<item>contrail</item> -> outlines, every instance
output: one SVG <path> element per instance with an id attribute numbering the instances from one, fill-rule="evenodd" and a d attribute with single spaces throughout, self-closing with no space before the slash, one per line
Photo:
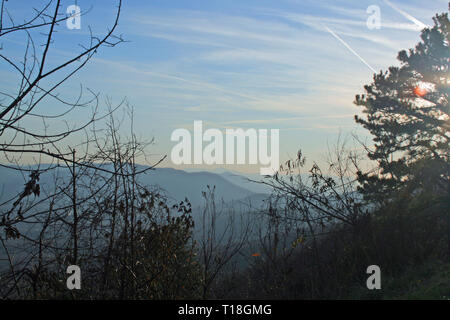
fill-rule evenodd
<path id="1" fill-rule="evenodd" d="M 384 0 L 384 2 L 396 11 L 398 12 L 406 18 L 411 21 L 421 29 L 419 30 L 421 30 L 428 27 L 428 26 L 417 19 L 399 8 L 393 4 L 388 0 Z"/>
<path id="2" fill-rule="evenodd" d="M 335 33 L 330 29 L 327 26 L 323 25 L 328 32 L 330 33 L 337 39 L 349 50 L 363 62 L 369 69 L 375 73 L 377 73 L 377 71 L 366 62 L 358 53 L 354 50 L 342 39 Z"/>

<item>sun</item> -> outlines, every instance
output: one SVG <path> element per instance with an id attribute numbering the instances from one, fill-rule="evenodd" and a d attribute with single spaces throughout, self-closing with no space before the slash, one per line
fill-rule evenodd
<path id="1" fill-rule="evenodd" d="M 426 95 L 428 93 L 427 89 L 421 86 L 416 86 L 414 89 L 414 94 L 415 94 L 420 97 L 422 97 Z"/>
<path id="2" fill-rule="evenodd" d="M 424 96 L 431 91 L 433 90 L 432 85 L 423 82 L 419 82 L 414 89 L 414 94 L 420 97 L 422 97 Z"/>

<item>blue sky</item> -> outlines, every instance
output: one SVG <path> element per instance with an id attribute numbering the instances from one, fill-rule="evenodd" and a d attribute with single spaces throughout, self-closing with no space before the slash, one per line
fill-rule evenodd
<path id="1" fill-rule="evenodd" d="M 397 64 L 396 57 L 399 50 L 413 47 L 419 40 L 418 22 L 432 26 L 432 15 L 448 10 L 448 2 L 439 0 L 421 1 L 380 0 L 360 1 L 267 0 L 149 1 L 128 0 L 124 2 L 118 31 L 128 42 L 113 48 L 103 48 L 85 69 L 67 83 L 61 90 L 66 96 L 77 95 L 80 83 L 100 93 L 118 103 L 125 95 L 135 110 L 135 127 L 139 136 L 156 139 L 150 151 L 154 160 L 169 152 L 175 143 L 170 141 L 170 133 L 177 128 L 192 129 L 194 120 L 202 120 L 207 127 L 222 129 L 229 128 L 280 129 L 280 155 L 282 161 L 302 148 L 309 159 L 320 159 L 326 151 L 327 145 L 334 142 L 339 132 L 345 135 L 353 132 L 364 136 L 364 130 L 353 123 L 353 115 L 360 112 L 353 102 L 355 94 L 363 93 L 363 85 L 370 83 L 373 73 L 372 68 L 378 71 Z M 72 54 L 88 34 L 90 25 L 95 34 L 102 34 L 112 22 L 115 1 L 80 1 L 76 3 L 84 10 L 91 8 L 89 13 L 81 18 L 81 30 L 69 30 L 61 25 L 53 47 L 52 64 Z M 378 5 L 381 11 L 381 28 L 370 30 L 366 24 L 369 15 L 365 10 L 371 5 Z M 0 69 L 2 89 L 12 89 L 8 77 L 11 71 L 2 62 Z M 20 52 L 20 39 L 5 39 L 9 50 Z M 30 8 L 23 7 L 24 0 L 20 5 L 10 2 L 11 11 L 26 15 Z M 343 44 L 336 36 L 346 42 L 366 63 L 362 61 Z M 233 167 L 234 170 L 253 171 L 251 167 Z M 168 158 L 162 166 L 172 166 Z M 63 2 L 66 7 L 75 2 Z"/>

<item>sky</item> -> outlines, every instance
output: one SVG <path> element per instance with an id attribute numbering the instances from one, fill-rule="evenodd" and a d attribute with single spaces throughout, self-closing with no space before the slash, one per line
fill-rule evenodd
<path id="1" fill-rule="evenodd" d="M 151 162 L 169 154 L 176 142 L 170 141 L 171 133 L 180 127 L 192 131 L 194 120 L 203 120 L 204 127 L 222 130 L 230 128 L 280 129 L 280 161 L 293 157 L 300 147 L 307 158 L 320 160 L 339 135 L 344 136 L 354 133 L 362 137 L 368 137 L 364 129 L 354 123 L 353 116 L 362 112 L 353 103 L 355 95 L 363 92 L 363 86 L 370 83 L 374 73 L 397 64 L 397 51 L 414 47 L 420 39 L 420 29 L 433 24 L 432 18 L 435 14 L 448 11 L 448 1 L 438 0 L 421 1 L 381 0 L 376 1 L 258 0 L 188 0 L 153 0 L 149 1 L 129 0 L 124 2 L 117 32 L 127 41 L 113 48 L 102 48 L 86 67 L 60 89 L 62 95 L 78 96 L 80 85 L 101 93 L 101 109 L 107 96 L 116 104 L 125 97 L 134 108 L 134 126 L 138 137 L 156 139 L 149 151 Z M 91 30 L 96 35 L 104 34 L 114 20 L 115 1 L 79 1 L 63 1 L 62 8 L 76 3 L 82 10 L 88 10 L 87 14 L 81 17 L 81 28 L 70 30 L 62 24 L 52 46 L 50 64 L 56 64 L 79 50 L 78 44 L 85 42 Z M 13 71 L 2 61 L 0 65 L 0 89 L 14 91 Z M 19 58 L 24 42 L 20 38 L 10 37 L 1 40 L 3 46 Z M 28 1 L 9 1 L 9 11 L 20 16 L 33 13 Z M 380 10 L 380 28 L 369 28 L 366 21 L 373 15 L 373 5 Z M 168 158 L 160 166 L 212 170 L 217 166 L 176 166 Z M 255 172 L 260 166 L 241 165 L 228 168 L 244 172 Z M 51 112 L 56 106 L 50 104 L 42 106 Z M 72 119 L 79 122 L 83 115 L 74 114 Z M 33 6 L 40 7 L 37 0 Z"/>

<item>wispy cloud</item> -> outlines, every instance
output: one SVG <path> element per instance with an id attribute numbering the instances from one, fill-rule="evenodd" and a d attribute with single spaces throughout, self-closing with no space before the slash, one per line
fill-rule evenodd
<path id="1" fill-rule="evenodd" d="M 239 120 L 224 122 L 219 123 L 221 124 L 264 124 L 271 123 L 272 125 L 277 124 L 281 122 L 288 122 L 300 120 L 315 119 L 335 119 L 352 118 L 354 114 L 340 114 L 336 115 L 326 115 L 318 116 L 320 115 L 312 116 L 314 115 L 309 116 L 291 117 L 284 118 L 264 119 L 255 119 Z"/>

